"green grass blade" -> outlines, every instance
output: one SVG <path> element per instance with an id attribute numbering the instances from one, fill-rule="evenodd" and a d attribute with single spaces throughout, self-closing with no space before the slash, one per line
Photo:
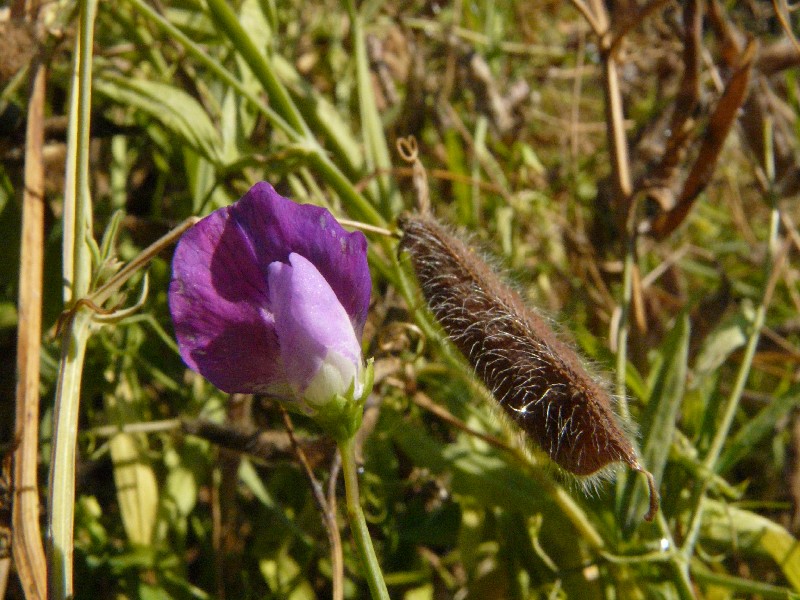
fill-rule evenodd
<path id="1" fill-rule="evenodd" d="M 643 426 L 643 436 L 642 457 L 646 468 L 650 470 L 658 486 L 660 485 L 672 444 L 678 412 L 683 400 L 686 382 L 690 329 L 688 316 L 684 312 L 676 320 L 675 324 L 660 348 L 662 359 L 642 420 Z M 627 511 L 625 521 L 626 529 L 630 529 L 638 523 L 645 508 L 644 487 L 636 484 L 627 504 Z M 630 477 L 628 489 L 641 479 Z"/>
<path id="2" fill-rule="evenodd" d="M 285 119 L 271 108 L 265 104 L 229 71 L 209 56 L 195 43 L 179 29 L 154 10 L 142 0 L 129 0 L 132 6 L 144 16 L 149 19 L 176 43 L 180 44 L 192 57 L 253 104 L 268 118 L 272 125 L 284 132 L 292 142 L 299 142 L 300 139 L 295 131 Z"/>
<path id="3" fill-rule="evenodd" d="M 738 552 L 744 555 L 769 555 L 780 568 L 794 590 L 800 593 L 800 542 L 783 527 L 771 520 L 749 511 L 706 498 L 703 502 L 703 520 L 701 530 L 701 538 L 707 541 L 726 545 L 735 544 Z"/>
<path id="4" fill-rule="evenodd" d="M 347 6 L 351 21 L 355 54 L 356 82 L 358 93 L 361 122 L 368 170 L 373 173 L 381 173 L 377 178 L 379 205 L 381 214 L 389 219 L 402 208 L 400 199 L 391 183 L 388 173 L 392 166 L 385 135 L 375 100 L 372 79 L 369 67 L 363 23 L 353 0 L 348 0 Z"/>
<path id="5" fill-rule="evenodd" d="M 285 88 L 279 80 L 270 63 L 242 26 L 238 18 L 226 0 L 208 0 L 207 4 L 211 15 L 221 32 L 225 34 L 259 80 L 270 99 L 270 103 L 295 132 L 308 142 L 314 140 L 313 135 Z"/>
<path id="6" fill-rule="evenodd" d="M 109 73 L 103 73 L 95 78 L 94 85 L 97 92 L 118 103 L 138 109 L 159 121 L 173 134 L 198 153 L 217 165 L 221 165 L 223 147 L 222 138 L 208 115 L 199 102 L 181 89 L 169 84 L 143 79 L 133 79 Z"/>
<path id="7" fill-rule="evenodd" d="M 786 416 L 789 412 L 800 404 L 800 390 L 796 385 L 789 392 L 773 399 L 751 419 L 747 421 L 730 441 L 720 458 L 717 467 L 717 472 L 723 474 L 752 452 L 755 447 L 768 436 L 775 432 L 777 423 Z"/>

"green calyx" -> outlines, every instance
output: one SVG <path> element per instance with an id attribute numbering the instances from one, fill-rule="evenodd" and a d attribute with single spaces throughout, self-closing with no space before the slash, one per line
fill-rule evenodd
<path id="1" fill-rule="evenodd" d="M 374 376 L 373 359 L 368 359 L 364 374 L 364 385 L 362 394 L 358 398 L 354 398 L 355 384 L 353 381 L 345 394 L 337 394 L 328 402 L 317 408 L 312 418 L 320 427 L 338 443 L 351 439 L 361 426 L 364 405 L 372 390 L 374 382 Z"/>

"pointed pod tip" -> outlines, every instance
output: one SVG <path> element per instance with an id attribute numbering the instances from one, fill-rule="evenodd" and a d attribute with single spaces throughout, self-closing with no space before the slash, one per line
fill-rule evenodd
<path id="1" fill-rule="evenodd" d="M 649 494 L 649 507 L 647 512 L 643 517 L 645 521 L 652 522 L 659 511 L 660 505 L 660 496 L 653 475 L 638 463 L 634 468 L 645 475 L 647 482 Z"/>

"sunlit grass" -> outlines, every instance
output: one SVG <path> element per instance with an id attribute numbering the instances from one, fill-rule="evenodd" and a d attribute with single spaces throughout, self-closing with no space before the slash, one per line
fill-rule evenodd
<path id="1" fill-rule="evenodd" d="M 53 8 L 70 26 L 51 30 L 47 115 L 73 117 L 68 135 L 53 127 L 46 150 L 48 222 L 45 240 L 42 465 L 53 473 L 47 522 L 53 523 L 52 596 L 83 598 L 306 598 L 331 596 L 331 558 L 322 521 L 274 404 L 262 399 L 228 398 L 185 368 L 175 350 L 166 304 L 172 229 L 233 200 L 262 178 L 290 196 L 329 207 L 340 218 L 367 224 L 374 289 L 364 351 L 375 358 L 376 385 L 357 455 L 363 460 L 361 500 L 392 598 L 690 598 L 788 598 L 800 592 L 800 555 L 797 551 L 798 408 L 798 213 L 789 176 L 797 153 L 797 80 L 792 70 L 771 74 L 770 85 L 787 106 L 760 123 L 761 156 L 746 104 L 707 188 L 678 228 L 662 239 L 634 232 L 666 208 L 640 193 L 628 229 L 614 189 L 620 173 L 609 156 L 601 55 L 596 38 L 572 3 L 453 3 L 349 3 L 199 2 L 159 3 L 132 0 L 99 4 L 93 44 L 79 43 L 91 30 L 91 19 Z M 434 214 L 488 254 L 524 296 L 581 348 L 593 373 L 616 382 L 644 458 L 660 484 L 663 510 L 654 524 L 642 523 L 644 488 L 624 475 L 587 495 L 503 420 L 426 310 L 392 232 L 398 214 L 417 205 L 408 166 L 394 150 L 398 136 L 417 138 Z M 671 106 L 682 79 L 681 11 L 670 3 L 628 33 L 618 59 L 632 182 L 638 186 L 665 150 L 661 112 Z M 0 142 L 0 227 L 9 243 L 0 248 L 0 343 L 13 349 L 23 147 L 15 133 Z M 695 142 L 675 168 L 685 178 L 730 71 L 706 14 Z M 333 468 L 332 450 L 309 421 L 296 417 L 295 431 L 320 480 Z M 346 598 L 368 597 L 368 588 L 348 530 L 343 529 Z M 25 88 L 13 79 L 0 82 L 0 111 L 26 110 Z M 179 423 L 202 418 L 230 429 L 213 440 L 183 433 Z M 236 430 L 262 431 L 261 444 L 245 456 L 232 440 Z M 741 30 L 754 18 L 748 6 L 724 7 L 722 17 Z M 99 296 L 91 295 L 126 263 L 136 275 Z M 137 304 L 146 268 L 150 290 L 137 315 L 106 315 Z M 91 76 L 70 78 L 74 57 L 95 64 Z M 759 27 L 750 32 L 769 48 L 783 33 Z M 55 316 L 62 303 L 74 310 L 55 336 Z M 160 239 L 146 266 L 134 258 Z M 767 94 L 754 71 L 750 95 Z M 76 459 L 77 487 L 73 502 L 70 466 Z M 12 415 L 11 392 L 0 403 Z M 339 524 L 345 527 L 341 486 Z M 516 101 L 512 88 L 529 85 Z"/>

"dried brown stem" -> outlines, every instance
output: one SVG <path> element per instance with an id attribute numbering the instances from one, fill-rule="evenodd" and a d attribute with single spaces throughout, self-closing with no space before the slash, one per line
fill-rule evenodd
<path id="1" fill-rule="evenodd" d="M 605 33 L 606 28 L 583 0 L 571 0 L 571 2 L 576 9 L 581 13 L 591 28 L 594 34 L 600 37 Z"/>
<path id="2" fill-rule="evenodd" d="M 411 399 L 420 407 L 432 413 L 444 421 L 458 429 L 468 434 L 484 441 L 494 447 L 513 454 L 514 450 L 510 447 L 502 440 L 494 436 L 473 429 L 439 405 L 433 402 L 428 396 L 421 392 L 416 392 Z"/>
<path id="3" fill-rule="evenodd" d="M 572 100 L 572 104 L 570 114 L 570 153 L 572 162 L 577 164 L 578 154 L 578 143 L 579 139 L 577 126 L 580 116 L 580 103 L 583 81 L 583 77 L 576 76 L 573 83 Z M 584 67 L 585 53 L 585 32 L 580 30 L 578 40 L 578 47 L 576 55 L 576 71 L 579 76 Z"/>
<path id="4" fill-rule="evenodd" d="M 5 598 L 5 594 L 7 587 L 9 577 L 11 562 L 10 558 L 6 557 L 0 559 L 0 597 Z"/>
<path id="5" fill-rule="evenodd" d="M 620 217 L 624 219 L 625 230 L 631 232 L 633 212 L 631 204 L 632 184 L 627 138 L 625 133 L 623 104 L 616 61 L 612 56 L 606 56 L 604 62 L 603 83 L 606 101 L 607 133 L 612 164 L 612 170 L 616 204 Z"/>
<path id="6" fill-rule="evenodd" d="M 328 537 L 331 550 L 333 600 L 343 600 L 344 594 L 343 584 L 344 580 L 344 566 L 341 539 L 335 513 L 327 501 L 321 483 L 317 479 L 305 454 L 295 438 L 292 420 L 286 409 L 279 405 L 282 415 L 295 455 L 301 464 L 310 484 L 313 496 L 318 506 Z M 332 471 L 331 476 L 335 475 Z"/>
<path id="7" fill-rule="evenodd" d="M 27 120 L 20 270 L 18 317 L 16 408 L 15 423 L 16 439 L 20 442 L 14 454 L 12 529 L 12 549 L 17 572 L 27 600 L 45 599 L 47 592 L 46 562 L 39 523 L 40 513 L 38 479 L 39 393 L 44 225 L 44 170 L 43 166 L 44 116 L 47 68 L 41 59 L 36 59 L 31 69 L 32 80 Z"/>
<path id="8" fill-rule="evenodd" d="M 725 141 L 747 96 L 754 57 L 757 45 L 751 40 L 740 59 L 740 66 L 732 76 L 711 116 L 696 159 L 688 175 L 674 208 L 668 212 L 660 214 L 652 223 L 652 233 L 657 237 L 661 238 L 671 233 L 681 224 L 688 214 L 698 196 L 708 184 L 712 176 Z"/>
<path id="9" fill-rule="evenodd" d="M 341 467 L 341 454 L 338 452 L 333 452 L 333 457 L 329 468 L 329 472 L 327 496 L 327 500 L 329 509 L 332 514 L 337 514 L 337 484 Z"/>
<path id="10" fill-rule="evenodd" d="M 721 54 L 723 59 L 727 66 L 733 66 L 739 58 L 743 44 L 743 36 L 729 21 L 726 16 L 723 8 L 720 4 L 719 0 L 710 0 L 709 5 L 709 9 L 707 15 L 711 28 L 719 39 L 721 44 Z"/>
<path id="11" fill-rule="evenodd" d="M 782 28 L 794 46 L 796 53 L 800 56 L 800 42 L 794 34 L 791 27 L 787 14 L 790 12 L 786 0 L 773 0 L 772 2 L 776 16 L 780 23 Z"/>
<path id="12" fill-rule="evenodd" d="M 627 35 L 631 31 L 637 27 L 649 16 L 654 12 L 661 8 L 673 0 L 652 0 L 648 4 L 641 8 L 633 17 L 626 19 L 614 34 L 613 40 L 611 42 L 609 48 L 609 55 L 614 56 L 618 50 L 621 43 Z"/>
<path id="13" fill-rule="evenodd" d="M 217 599 L 226 600 L 224 574 L 225 573 L 223 556 L 224 552 L 223 547 L 223 522 L 220 497 L 221 493 L 221 480 L 222 476 L 218 475 L 219 471 L 219 466 L 213 470 L 213 483 L 211 486 L 211 496 L 210 500 L 212 521 L 212 548 L 214 552 L 214 565 L 217 593 Z"/>

